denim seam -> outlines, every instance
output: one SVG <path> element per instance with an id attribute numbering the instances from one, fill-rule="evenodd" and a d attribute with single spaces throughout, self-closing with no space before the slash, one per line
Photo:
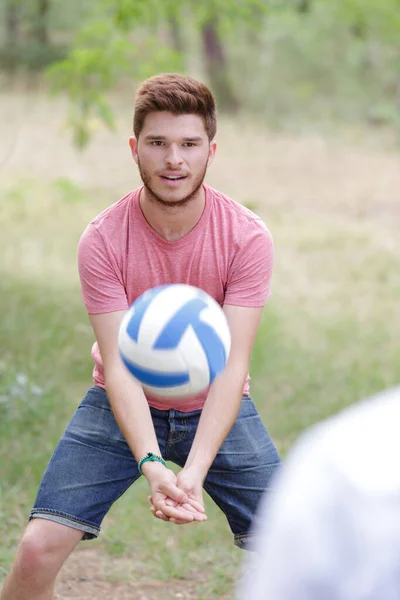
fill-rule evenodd
<path id="1" fill-rule="evenodd" d="M 94 529 L 100 531 L 99 526 L 88 520 L 87 521 L 83 521 L 69 514 L 62 511 L 58 511 L 53 509 L 42 508 L 38 507 L 34 507 L 31 511 L 30 515 L 31 517 L 36 514 L 39 513 L 51 514 L 51 515 L 63 517 L 71 521 L 81 525 L 85 525 Z"/>
<path id="2" fill-rule="evenodd" d="M 250 539 L 252 539 L 252 536 L 247 534 L 234 534 L 234 545 L 240 549 L 242 550 L 246 550 L 250 549 L 247 546 Z"/>
<path id="3" fill-rule="evenodd" d="M 244 533 L 242 534 L 234 534 L 234 538 L 237 539 L 248 539 L 250 537 L 248 533 Z"/>

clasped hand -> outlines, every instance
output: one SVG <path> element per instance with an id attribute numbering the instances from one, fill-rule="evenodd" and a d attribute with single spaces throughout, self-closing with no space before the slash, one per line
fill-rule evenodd
<path id="1" fill-rule="evenodd" d="M 148 498 L 151 505 L 150 510 L 156 518 L 174 523 L 180 525 L 192 522 L 199 522 L 207 520 L 204 508 L 202 492 L 202 482 L 198 474 L 192 471 L 183 469 L 176 475 L 170 469 L 160 466 L 150 472 L 146 472 L 146 476 L 149 482 L 151 492 Z"/>

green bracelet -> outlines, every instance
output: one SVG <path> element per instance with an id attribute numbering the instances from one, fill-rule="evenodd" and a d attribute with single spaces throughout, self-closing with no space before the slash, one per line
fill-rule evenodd
<path id="1" fill-rule="evenodd" d="M 149 452 L 139 461 L 138 466 L 139 471 L 143 476 L 142 467 L 144 463 L 149 461 L 154 462 L 158 462 L 162 463 L 165 467 L 167 466 L 165 461 L 160 455 L 156 455 L 151 452 Z"/>

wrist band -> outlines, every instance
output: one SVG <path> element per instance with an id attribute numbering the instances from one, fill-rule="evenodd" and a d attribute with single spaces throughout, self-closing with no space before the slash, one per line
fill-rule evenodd
<path id="1" fill-rule="evenodd" d="M 138 465 L 138 469 L 139 471 L 143 476 L 142 467 L 144 463 L 149 461 L 154 462 L 158 462 L 162 463 L 165 467 L 167 466 L 165 460 L 159 455 L 157 455 L 151 452 L 149 452 L 139 461 Z"/>

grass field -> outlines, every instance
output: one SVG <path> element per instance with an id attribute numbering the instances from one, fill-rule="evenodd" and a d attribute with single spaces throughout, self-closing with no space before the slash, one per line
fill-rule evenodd
<path id="1" fill-rule="evenodd" d="M 372 393 L 399 382 L 400 290 L 399 192 L 400 188 L 399 152 L 387 139 L 375 138 L 368 132 L 354 132 L 344 138 L 274 136 L 252 122 L 222 122 L 218 137 L 219 151 L 206 181 L 263 215 L 272 232 L 277 246 L 273 290 L 255 348 L 252 365 L 252 395 L 283 457 L 301 431 L 315 422 Z M 0 232 L 1 308 L 0 342 L 0 581 L 8 568 L 49 455 L 91 379 L 90 347 L 94 339 L 81 301 L 76 266 L 76 244 L 89 219 L 139 182 L 128 152 L 127 139 L 130 133 L 131 111 L 128 101 L 118 101 L 118 130 L 113 134 L 99 132 L 85 155 L 75 153 L 63 128 L 64 105 L 48 101 L 43 93 L 14 91 L 0 96 Z M 206 502 L 210 520 L 205 525 L 176 528 L 152 519 L 148 510 L 145 484 L 142 480 L 117 503 L 106 520 L 102 537 L 88 546 L 101 557 L 102 575 L 116 589 L 126 584 L 135 585 L 139 598 L 160 598 L 154 590 L 161 586 L 163 598 L 227 598 L 231 596 L 242 554 L 233 546 L 225 519 L 210 502 Z M 60 594 L 58 598 L 86 597 Z M 126 598 L 115 590 L 113 598 Z"/>

